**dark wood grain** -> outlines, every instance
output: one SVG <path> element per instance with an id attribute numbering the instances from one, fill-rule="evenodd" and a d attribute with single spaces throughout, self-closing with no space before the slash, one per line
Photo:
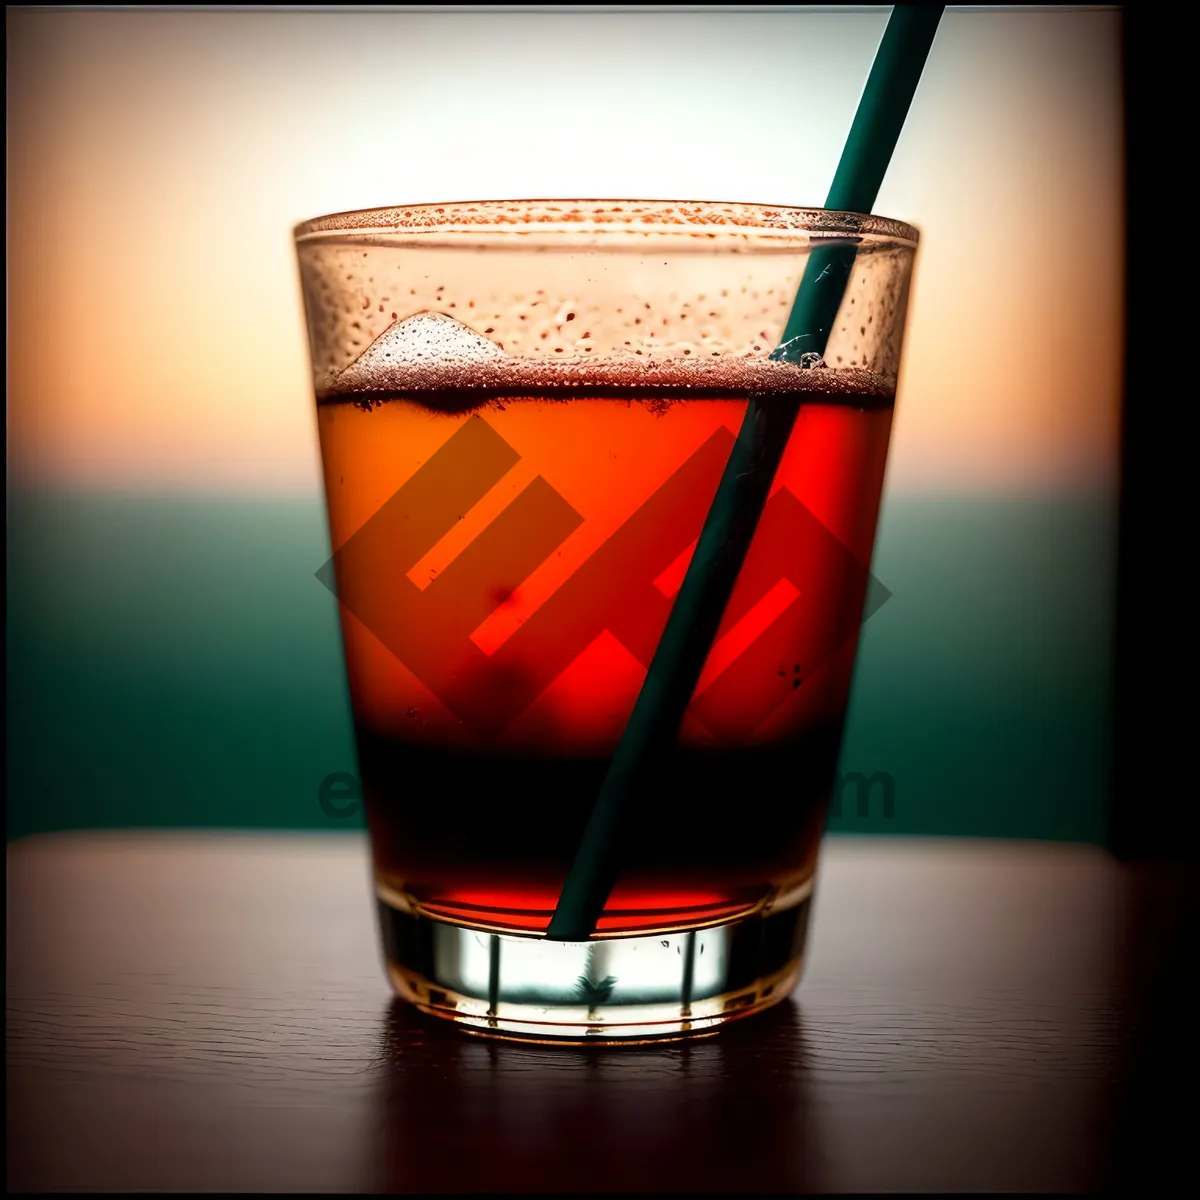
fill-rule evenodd
<path id="1" fill-rule="evenodd" d="M 494 1042 L 463 1035 L 392 1000 L 378 965 L 364 845 L 356 837 L 78 836 L 26 840 L 8 849 L 8 1174 L 12 1190 L 782 1191 L 891 1189 L 1090 1190 L 1144 1174 L 1135 1143 L 1159 1081 L 1153 1058 L 1154 1003 L 1170 992 L 1147 958 L 1173 962 L 1179 948 L 1161 914 L 1181 912 L 1183 892 L 1146 886 L 1146 867 L 1124 867 L 1092 848 L 832 839 L 824 855 L 808 971 L 793 1001 L 711 1039 L 656 1047 L 560 1049 Z"/>

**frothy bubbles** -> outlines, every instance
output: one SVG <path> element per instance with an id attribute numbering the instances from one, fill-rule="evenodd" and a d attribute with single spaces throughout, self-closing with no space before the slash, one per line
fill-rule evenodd
<path id="1" fill-rule="evenodd" d="M 350 383 L 355 376 L 363 387 L 379 375 L 400 368 L 435 364 L 473 366 L 504 360 L 507 356 L 501 346 L 452 317 L 440 313 L 424 311 L 393 323 L 339 376 L 340 383 Z"/>
<path id="2" fill-rule="evenodd" d="M 351 401 L 369 409 L 396 397 L 410 396 L 431 409 L 464 412 L 503 398 L 553 393 L 563 398 L 636 393 L 657 409 L 683 399 L 728 395 L 805 393 L 844 403 L 873 405 L 890 402 L 892 382 L 866 369 L 829 369 L 819 353 L 805 351 L 790 361 L 773 361 L 758 354 L 653 359 L 625 354 L 586 360 L 557 360 L 509 355 L 500 344 L 454 317 L 427 309 L 392 324 L 349 367 L 333 374 L 318 395 L 323 402 Z"/>

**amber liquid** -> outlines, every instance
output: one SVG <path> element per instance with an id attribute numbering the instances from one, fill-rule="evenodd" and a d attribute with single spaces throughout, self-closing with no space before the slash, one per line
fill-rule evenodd
<path id="1" fill-rule="evenodd" d="M 602 390 L 528 389 L 479 401 L 447 394 L 343 393 L 322 398 L 319 415 L 336 577 L 365 801 L 380 895 L 391 906 L 470 925 L 517 932 L 545 930 L 609 761 L 642 683 L 747 403 L 745 390 L 663 391 L 609 385 Z M 835 388 L 815 379 L 812 392 L 781 394 L 770 402 L 799 404 L 799 416 L 758 530 L 674 750 L 646 786 L 623 835 L 621 875 L 597 928 L 607 934 L 698 926 L 802 899 L 813 871 L 837 758 L 865 591 L 891 420 L 891 395 L 867 384 Z"/>

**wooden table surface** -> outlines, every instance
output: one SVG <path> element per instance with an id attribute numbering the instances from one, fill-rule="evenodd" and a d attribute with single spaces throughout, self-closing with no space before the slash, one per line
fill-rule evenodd
<path id="1" fill-rule="evenodd" d="M 8 848 L 8 1178 L 10 1190 L 96 1189 L 498 1191 L 1086 1190 L 1154 1181 L 1192 1126 L 1163 1094 L 1162 1082 L 1196 1062 L 1184 1029 L 1183 939 L 1195 933 L 1181 918 L 1195 893 L 1180 873 L 1122 866 L 1097 849 L 1012 843 L 828 840 L 822 862 L 807 972 L 793 1001 L 708 1039 L 640 1048 L 534 1048 L 466 1036 L 393 1000 L 378 965 L 364 841 L 354 836 L 89 835 L 31 838 Z"/>

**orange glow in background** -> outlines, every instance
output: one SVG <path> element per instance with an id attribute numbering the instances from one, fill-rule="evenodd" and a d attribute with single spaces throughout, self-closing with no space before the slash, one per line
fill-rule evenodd
<path id="1" fill-rule="evenodd" d="M 378 12 L 369 14 L 22 10 L 8 11 L 8 459 L 14 483 L 118 490 L 316 493 L 321 475 L 290 226 L 320 213 L 388 203 L 499 197 L 643 196 L 814 204 L 822 201 L 887 12 Z M 1116 458 L 1122 326 L 1122 158 L 1117 11 L 947 13 L 875 211 L 917 224 L 922 232 L 887 483 L 894 490 L 1027 490 L 1112 482 Z"/>

